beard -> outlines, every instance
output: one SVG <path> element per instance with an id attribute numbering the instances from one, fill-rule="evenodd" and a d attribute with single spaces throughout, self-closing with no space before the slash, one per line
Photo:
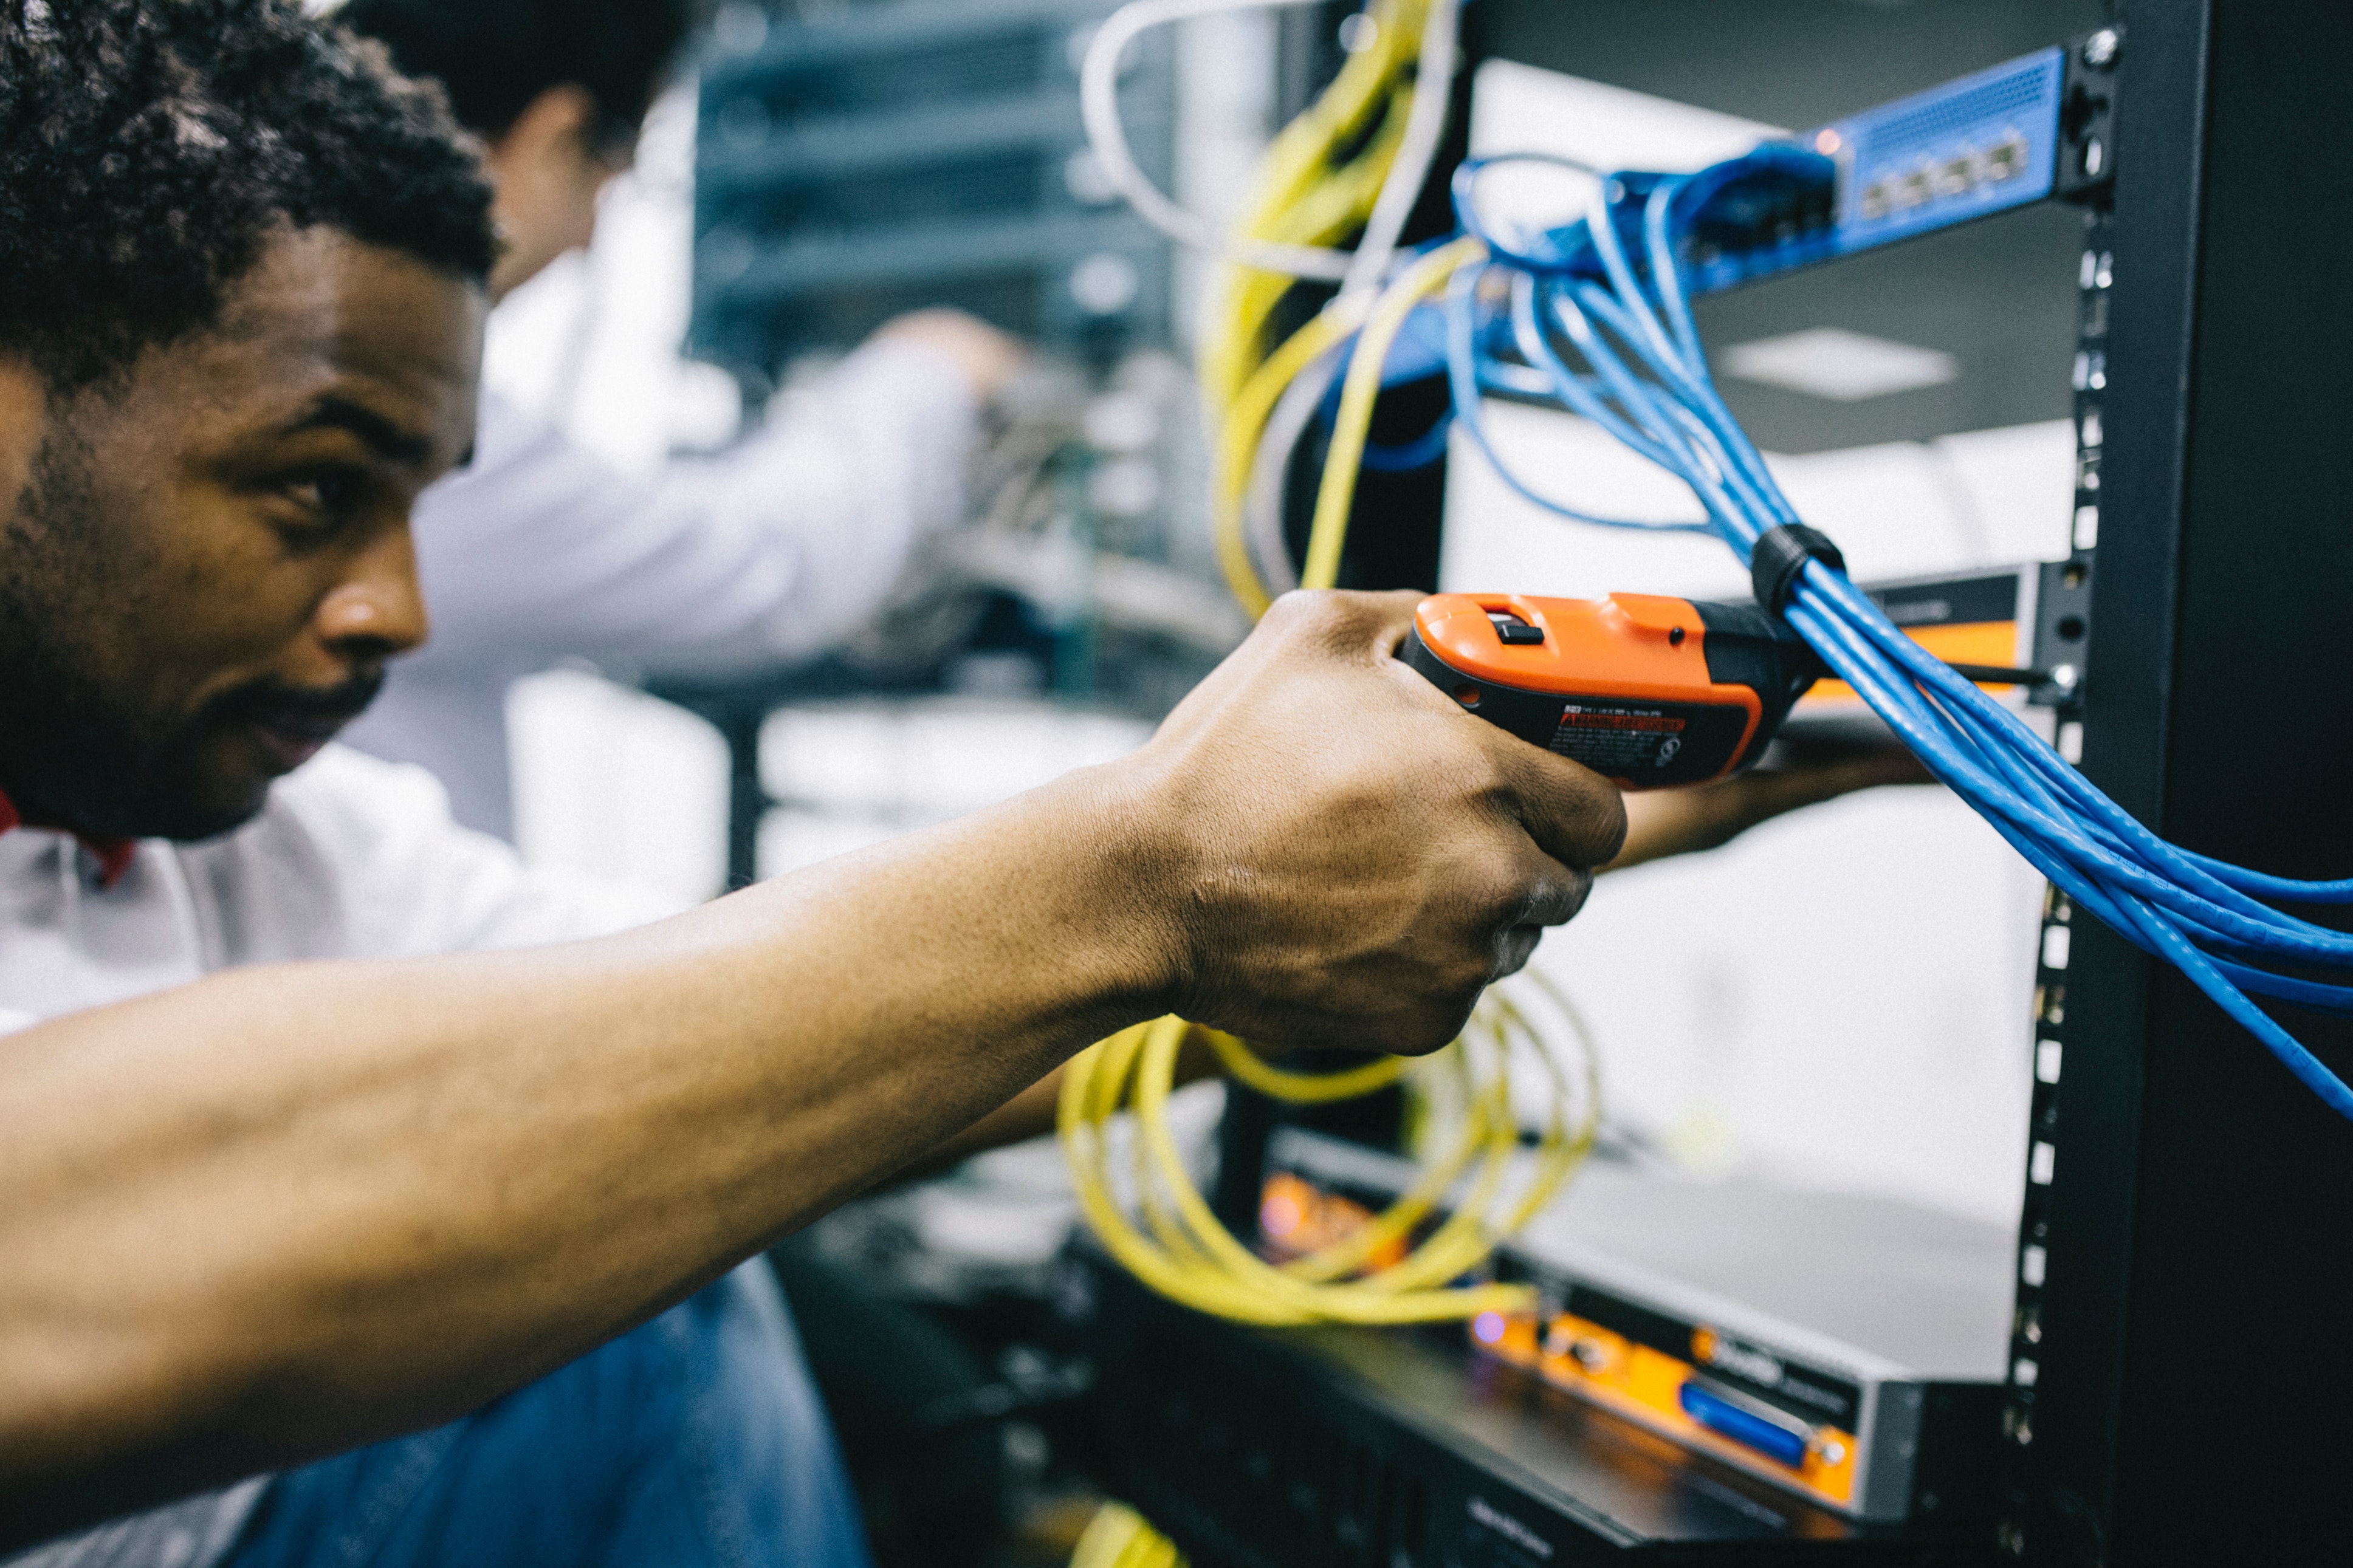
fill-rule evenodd
<path id="1" fill-rule="evenodd" d="M 219 836 L 252 818 L 266 803 L 269 778 L 223 780 L 206 760 L 210 742 L 234 727 L 262 721 L 297 729 L 330 729 L 357 715 L 382 687 L 381 667 L 364 668 L 331 689 L 298 688 L 263 678 L 216 694 L 192 712 L 160 721 L 107 688 L 99 647 L 111 639 L 136 637 L 140 620 L 162 610 L 128 587 L 136 567 L 111 550 L 80 453 L 53 427 L 0 540 L 0 784 L 25 817 L 92 835 L 197 840 Z"/>

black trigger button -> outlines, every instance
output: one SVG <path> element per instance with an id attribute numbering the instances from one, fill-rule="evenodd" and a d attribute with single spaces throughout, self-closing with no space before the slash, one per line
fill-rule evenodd
<path id="1" fill-rule="evenodd" d="M 1541 645 L 1546 639 L 1541 628 L 1510 613 L 1490 611 L 1488 617 L 1496 629 L 1500 641 L 1506 646 Z"/>

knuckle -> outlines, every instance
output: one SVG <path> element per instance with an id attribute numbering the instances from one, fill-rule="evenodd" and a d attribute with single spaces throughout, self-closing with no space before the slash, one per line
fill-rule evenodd
<path id="1" fill-rule="evenodd" d="M 1536 895 L 1528 877 L 1499 858 L 1472 877 L 1469 889 L 1473 917 L 1482 931 L 1490 932 L 1499 927 L 1521 922 Z"/>
<path id="2" fill-rule="evenodd" d="M 1590 870 L 1572 868 L 1572 875 L 1561 892 L 1558 902 L 1557 920 L 1548 923 L 1564 923 L 1580 912 L 1589 897 L 1595 879 Z"/>
<path id="3" fill-rule="evenodd" d="M 1261 620 L 1260 626 L 1278 637 L 1293 635 L 1329 624 L 1336 610 L 1333 601 L 1337 596 L 1328 591 L 1296 589 L 1283 594 L 1273 602 Z"/>

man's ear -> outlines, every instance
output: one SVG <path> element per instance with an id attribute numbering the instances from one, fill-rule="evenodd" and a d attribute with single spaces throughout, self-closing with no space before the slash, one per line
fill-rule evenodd
<path id="1" fill-rule="evenodd" d="M 493 180 L 502 181 L 526 168 L 544 167 L 550 158 L 575 162 L 588 151 L 596 102 L 586 89 L 575 83 L 560 83 L 543 89 L 529 103 L 508 129 L 489 143 L 484 163 Z"/>
<path id="2" fill-rule="evenodd" d="M 0 522 L 15 515 L 46 435 L 48 415 L 48 381 L 23 359 L 0 353 Z"/>

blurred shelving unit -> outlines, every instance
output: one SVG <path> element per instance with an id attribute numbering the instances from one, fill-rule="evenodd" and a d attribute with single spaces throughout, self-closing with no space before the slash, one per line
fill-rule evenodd
<path id="1" fill-rule="evenodd" d="M 1105 0 L 887 0 L 883 3 L 796 12 L 733 5 L 719 13 L 702 68 L 698 155 L 692 351 L 757 384 L 805 353 L 849 346 L 894 313 L 925 305 L 956 305 L 1036 342 L 1100 359 L 1167 339 L 1171 265 L 1167 246 L 1121 204 L 1084 148 L 1077 68 L 1093 29 L 1113 6 Z M 1176 111 L 1172 48 L 1165 34 L 1140 41 L 1123 77 L 1122 101 L 1140 163 L 1159 182 L 1170 180 Z"/>

